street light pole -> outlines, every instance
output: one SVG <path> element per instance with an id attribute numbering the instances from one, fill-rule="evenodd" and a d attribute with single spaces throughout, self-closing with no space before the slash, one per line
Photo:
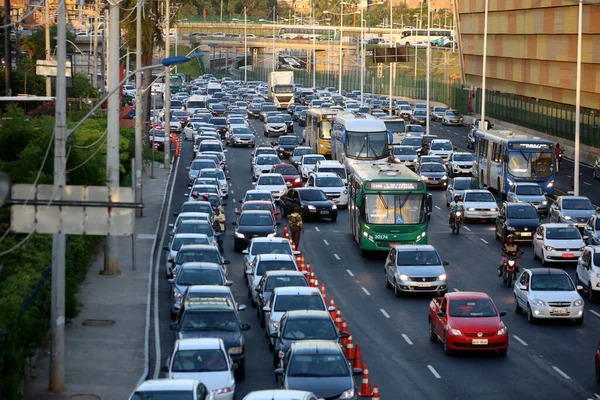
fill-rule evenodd
<path id="1" fill-rule="evenodd" d="M 311 4 L 312 22 L 313 28 L 312 49 L 313 47 L 312 54 L 312 64 L 313 68 L 312 72 L 313 88 L 317 87 L 316 82 L 316 41 L 315 20 L 315 14 L 312 0 L 311 0 Z"/>
<path id="2" fill-rule="evenodd" d="M 578 13 L 578 26 L 577 49 L 576 95 L 575 133 L 575 146 L 574 163 L 573 186 L 575 196 L 579 196 L 580 182 L 580 140 L 581 100 L 581 77 L 582 73 L 581 69 L 582 59 L 582 33 L 583 17 L 582 19 L 583 11 L 583 0 L 579 0 Z"/>
<path id="3" fill-rule="evenodd" d="M 93 45 L 93 55 L 94 53 L 93 61 L 94 63 L 93 68 L 93 72 L 92 83 L 95 89 L 98 90 L 98 81 L 97 77 L 98 73 L 98 59 L 97 55 L 98 41 L 98 17 L 99 13 L 98 6 L 98 0 L 95 3 L 95 13 L 93 21 L 94 21 Z"/>
<path id="4" fill-rule="evenodd" d="M 426 101 L 427 105 L 426 114 L 426 134 L 429 135 L 430 133 L 430 85 L 431 63 L 431 17 L 430 0 L 427 0 L 427 4 L 428 22 L 427 27 L 428 29 L 427 50 L 426 83 L 427 86 L 426 91 Z"/>
<path id="5" fill-rule="evenodd" d="M 143 204 L 143 187 L 142 170 L 143 166 L 142 145 L 143 138 L 142 123 L 143 114 L 142 111 L 143 106 L 142 97 L 142 74 L 141 70 L 142 66 L 142 6 L 143 2 L 138 2 L 136 10 L 136 75 L 135 79 L 136 85 L 136 109 L 135 132 L 135 199 L 137 204 Z M 138 208 L 135 213 L 140 218 L 143 214 L 143 208 Z M 151 164 L 154 165 L 154 157 Z"/>
<path id="6" fill-rule="evenodd" d="M 393 71 L 394 63 L 390 63 L 389 86 L 389 116 L 393 115 L 392 105 L 393 107 Z M 393 13 L 392 0 L 389 0 L 390 10 L 390 47 L 393 47 Z"/>
<path id="7" fill-rule="evenodd" d="M 244 81 L 247 82 L 247 6 L 244 6 Z"/>
<path id="8" fill-rule="evenodd" d="M 272 35 L 272 48 L 273 58 L 272 67 L 272 71 L 276 71 L 276 63 L 275 59 L 276 55 L 275 48 L 275 34 L 276 14 L 276 10 L 274 5 L 272 10 L 273 16 L 272 15 L 273 19 L 272 26 L 273 24 Z"/>
<path id="9" fill-rule="evenodd" d="M 487 46 L 488 24 L 488 14 L 489 0 L 485 0 L 484 27 L 483 51 L 482 68 L 482 95 L 481 112 L 481 116 L 479 124 L 479 129 L 483 131 L 487 131 L 487 124 L 485 123 L 486 99 L 486 84 L 487 62 Z"/>
<path id="10" fill-rule="evenodd" d="M 170 154 L 171 142 L 170 119 L 170 107 L 171 103 L 170 82 L 170 68 L 166 66 L 165 73 L 165 91 L 164 95 L 165 97 L 164 106 L 165 132 L 164 159 L 164 168 L 167 169 L 170 167 Z M 168 58 L 170 54 L 170 0 L 166 0 L 165 20 L 165 58 Z"/>
<path id="11" fill-rule="evenodd" d="M 49 1 L 44 1 L 45 5 L 45 17 L 44 17 L 46 21 L 45 26 L 45 58 L 47 62 L 51 59 L 50 54 L 51 53 L 50 48 L 51 47 L 50 40 L 50 24 Z M 47 75 L 45 83 L 46 83 L 46 96 L 50 97 L 52 95 L 51 88 L 51 76 Z"/>
<path id="12" fill-rule="evenodd" d="M 345 1 L 340 2 L 341 7 L 340 22 L 340 29 L 339 52 L 339 65 L 338 90 L 340 97 L 342 94 L 342 86 L 343 64 L 343 29 L 344 7 Z"/>
<path id="13" fill-rule="evenodd" d="M 363 11 L 363 7 L 361 6 L 360 18 L 361 20 L 360 46 L 361 59 L 360 74 L 360 103 L 361 107 L 364 106 L 364 91 L 365 69 L 365 64 L 364 33 L 364 26 Z"/>

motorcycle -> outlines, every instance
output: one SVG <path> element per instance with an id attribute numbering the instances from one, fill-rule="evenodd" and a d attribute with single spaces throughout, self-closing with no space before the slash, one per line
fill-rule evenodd
<path id="1" fill-rule="evenodd" d="M 522 251 L 520 254 L 514 253 L 508 254 L 504 259 L 503 270 L 502 279 L 503 277 L 503 282 L 507 287 L 511 287 L 514 280 L 516 280 L 516 275 L 518 271 L 519 266 L 518 264 L 518 260 L 523 253 Z"/>
<path id="2" fill-rule="evenodd" d="M 560 169 L 562 166 L 563 157 L 563 153 L 561 151 L 558 155 L 558 163 Z"/>
<path id="3" fill-rule="evenodd" d="M 460 230 L 460 228 L 462 225 L 463 217 L 464 217 L 462 209 L 460 209 L 452 211 L 450 219 L 450 226 L 452 230 L 452 233 L 458 235 Z"/>

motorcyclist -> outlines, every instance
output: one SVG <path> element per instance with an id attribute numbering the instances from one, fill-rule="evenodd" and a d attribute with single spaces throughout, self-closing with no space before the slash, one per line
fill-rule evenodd
<path id="1" fill-rule="evenodd" d="M 199 196 L 199 192 L 195 191 L 192 193 L 192 197 L 194 200 L 198 200 Z"/>
<path id="2" fill-rule="evenodd" d="M 514 241 L 514 236 L 510 233 L 506 238 L 506 240 L 502 247 L 501 252 L 502 257 L 498 269 L 498 277 L 501 277 L 503 275 L 505 263 L 505 259 L 510 255 L 518 254 L 520 259 L 520 249 L 518 245 Z"/>
<path id="3" fill-rule="evenodd" d="M 449 219 L 448 223 L 451 224 L 452 222 L 452 217 L 454 212 L 459 210 L 463 210 L 464 212 L 464 204 L 461 199 L 462 198 L 458 195 L 454 195 L 454 199 L 450 204 L 450 210 Z"/>

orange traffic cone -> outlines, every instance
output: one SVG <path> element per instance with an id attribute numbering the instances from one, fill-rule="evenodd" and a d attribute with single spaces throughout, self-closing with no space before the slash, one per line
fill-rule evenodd
<path id="1" fill-rule="evenodd" d="M 373 391 L 372 400 L 380 399 L 378 388 L 378 384 L 374 384 L 373 389 Z"/>
<path id="2" fill-rule="evenodd" d="M 342 318 L 342 323 L 340 331 L 340 334 L 346 332 L 348 332 L 347 326 L 347 322 L 345 318 L 343 320 Z M 344 337 L 342 339 L 342 346 L 345 348 L 347 346 L 348 342 L 348 338 Z"/>
<path id="3" fill-rule="evenodd" d="M 306 265 L 304 260 L 304 256 L 303 255 L 299 255 L 299 268 L 302 272 L 306 270 Z"/>
<path id="4" fill-rule="evenodd" d="M 322 297 L 325 303 L 327 302 L 327 299 L 325 285 L 323 284 L 321 284 L 321 289 L 320 289 Z"/>
<path id="5" fill-rule="evenodd" d="M 289 232 L 287 224 L 284 224 L 283 232 L 283 236 L 284 238 L 288 238 L 289 236 Z"/>
<path id="6" fill-rule="evenodd" d="M 358 368 L 362 369 L 364 368 L 363 364 L 362 355 L 360 348 L 360 344 L 356 344 L 356 348 L 355 357 L 353 365 L 353 368 Z"/>
<path id="7" fill-rule="evenodd" d="M 341 329 L 342 324 L 342 320 L 341 311 L 340 307 L 337 307 L 335 320 L 335 324 L 338 329 Z"/>
<path id="8" fill-rule="evenodd" d="M 373 392 L 370 384 L 368 367 L 369 366 L 365 365 L 363 371 L 363 376 L 361 388 L 359 395 L 360 397 L 364 397 L 373 396 Z"/>
<path id="9" fill-rule="evenodd" d="M 348 343 L 347 341 L 346 350 L 346 356 L 347 360 L 352 362 L 355 358 L 355 350 L 351 332 L 349 332 Z"/>
<path id="10" fill-rule="evenodd" d="M 310 269 L 309 270 L 309 285 L 310 287 L 314 287 L 314 285 L 315 275 L 314 270 Z"/>
<path id="11" fill-rule="evenodd" d="M 315 277 L 313 281 L 313 287 L 318 289 L 319 288 L 319 284 L 318 277 L 315 276 Z"/>
<path id="12" fill-rule="evenodd" d="M 296 246 L 294 242 L 292 240 L 291 243 L 292 249 L 295 253 L 296 249 Z"/>
<path id="13" fill-rule="evenodd" d="M 330 311 L 331 319 L 335 321 L 336 312 L 335 309 L 335 305 L 334 296 L 331 296 L 330 298 L 330 302 L 329 307 L 333 307 L 334 308 Z"/>

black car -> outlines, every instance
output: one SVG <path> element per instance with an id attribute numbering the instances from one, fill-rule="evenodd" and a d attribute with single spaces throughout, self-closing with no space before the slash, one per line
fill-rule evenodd
<path id="1" fill-rule="evenodd" d="M 221 338 L 229 354 L 237 367 L 235 374 L 238 379 L 243 379 L 245 375 L 245 340 L 242 332 L 250 329 L 250 324 L 240 323 L 237 307 L 228 298 L 211 298 L 199 299 L 192 305 L 188 305 L 179 313 L 176 321 L 170 324 L 170 329 L 176 332 L 176 339 L 199 338 Z"/>
<path id="2" fill-rule="evenodd" d="M 261 109 L 261 105 L 259 104 L 254 103 L 249 105 L 246 111 L 249 119 L 255 119 L 259 118 L 259 116 Z"/>
<path id="3" fill-rule="evenodd" d="M 293 103 L 291 104 L 290 104 L 288 108 L 287 113 L 291 116 L 293 115 L 296 107 L 296 105 L 297 104 Z"/>
<path id="4" fill-rule="evenodd" d="M 293 343 L 288 351 L 282 359 L 282 367 L 275 370 L 276 378 L 281 388 L 289 390 L 304 390 L 313 392 L 318 398 L 329 399 L 358 399 L 358 392 L 353 376 L 362 374 L 362 370 L 358 368 L 350 368 L 349 364 L 340 345 L 332 341 L 316 340 L 306 340 Z"/>
<path id="5" fill-rule="evenodd" d="M 414 124 L 425 126 L 427 123 L 427 114 L 426 110 L 415 110 L 412 116 L 411 123 Z"/>
<path id="6" fill-rule="evenodd" d="M 298 122 L 299 126 L 303 127 L 306 126 L 306 118 L 307 112 L 306 110 L 302 110 L 299 115 L 298 120 Z"/>
<path id="7" fill-rule="evenodd" d="M 225 112 L 227 110 L 227 106 L 221 103 L 218 103 L 213 105 L 212 104 L 211 111 L 214 117 L 215 116 L 222 116 Z"/>
<path id="8" fill-rule="evenodd" d="M 271 334 L 271 336 L 274 340 L 273 363 L 273 367 L 278 367 L 281 359 L 289 349 L 293 343 L 302 340 L 325 340 L 337 343 L 341 343 L 341 338 L 345 338 L 349 337 L 349 332 L 340 333 L 332 320 L 331 315 L 329 311 L 310 310 L 294 310 L 285 312 L 280 321 L 278 332 Z"/>
<path id="9" fill-rule="evenodd" d="M 236 227 L 234 237 L 234 251 L 238 252 L 246 248 L 252 238 L 259 237 L 272 237 L 276 236 L 278 222 L 275 221 L 272 212 L 268 211 L 248 210 L 242 212 L 237 222 L 231 223 Z"/>
<path id="10" fill-rule="evenodd" d="M 265 326 L 265 313 L 262 311 L 265 306 L 269 305 L 269 302 L 274 289 L 278 287 L 308 287 L 309 285 L 307 280 L 303 273 L 298 271 L 287 271 L 277 270 L 275 271 L 268 271 L 264 273 L 256 288 L 257 296 L 257 314 L 260 320 L 260 325 L 263 329 Z"/>
<path id="11" fill-rule="evenodd" d="M 280 117 L 282 117 L 287 126 L 287 132 L 293 132 L 294 130 L 294 123 L 292 119 L 291 115 L 287 114 L 280 114 Z"/>
<path id="12" fill-rule="evenodd" d="M 211 118 L 210 123 L 214 125 L 217 132 L 218 133 L 220 134 L 221 138 L 224 138 L 228 130 L 227 125 L 227 121 L 225 117 L 215 117 Z"/>
<path id="13" fill-rule="evenodd" d="M 289 158 L 294 151 L 297 146 L 299 146 L 299 140 L 296 136 L 290 135 L 285 135 L 279 137 L 278 141 L 272 141 L 271 144 L 276 150 L 280 159 L 285 159 Z"/>
<path id="14" fill-rule="evenodd" d="M 513 203 L 505 202 L 500 209 L 496 222 L 495 228 L 496 238 L 503 242 L 508 235 L 512 234 L 515 241 L 533 241 L 533 235 L 541 223 L 537 210 L 531 203 Z"/>
<path id="15" fill-rule="evenodd" d="M 333 201 L 329 199 L 323 190 L 315 188 L 304 187 L 306 188 L 293 188 L 288 190 L 288 192 L 281 197 L 281 204 L 282 218 L 294 212 L 294 207 L 300 207 L 302 217 L 305 221 L 310 220 L 330 219 L 333 223 L 337 220 L 338 212 L 337 207 Z"/>

